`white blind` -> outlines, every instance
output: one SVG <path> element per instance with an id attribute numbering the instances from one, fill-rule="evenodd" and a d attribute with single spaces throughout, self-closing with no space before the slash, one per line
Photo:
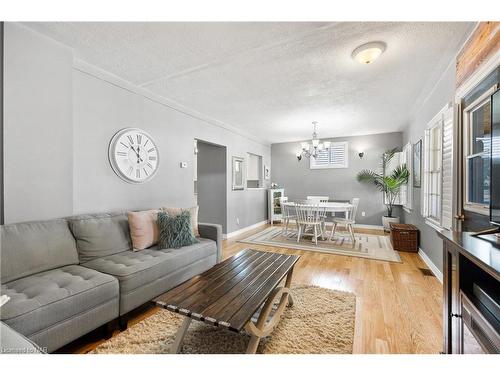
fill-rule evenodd
<path id="1" fill-rule="evenodd" d="M 333 168 L 347 168 L 347 142 L 339 142 L 337 143 L 332 143 L 330 149 L 330 163 Z"/>
<path id="2" fill-rule="evenodd" d="M 424 218 L 427 218 L 429 215 L 428 211 L 429 189 L 429 182 L 428 184 L 429 176 L 429 166 L 430 152 L 429 154 L 430 146 L 430 130 L 426 129 L 424 133 L 422 163 L 423 163 L 422 188 L 422 196 L 421 213 Z"/>
<path id="3" fill-rule="evenodd" d="M 451 229 L 453 222 L 453 201 L 452 197 L 453 183 L 453 138 L 454 110 L 452 105 L 450 104 L 443 114 L 443 120 L 442 169 L 442 227 L 446 229 Z"/>
<path id="4" fill-rule="evenodd" d="M 327 149 L 320 151 L 317 155 L 315 159 L 312 157 L 311 156 L 311 160 L 314 159 L 314 162 L 315 166 L 320 167 L 328 167 L 328 166 L 330 162 L 329 150 L 325 150 Z"/>
<path id="5" fill-rule="evenodd" d="M 310 159 L 310 169 L 316 169 L 339 168 L 348 168 L 348 142 L 332 142 L 330 146 L 329 150 L 323 150 L 319 152 L 316 158 L 312 157 Z"/>

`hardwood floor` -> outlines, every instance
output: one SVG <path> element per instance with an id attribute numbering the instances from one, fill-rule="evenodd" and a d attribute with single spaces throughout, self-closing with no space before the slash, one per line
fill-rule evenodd
<path id="1" fill-rule="evenodd" d="M 276 247 L 257 245 L 251 245 L 254 249 L 300 255 L 300 259 L 295 267 L 293 284 L 307 284 L 353 292 L 357 297 L 355 332 L 353 353 L 439 353 L 442 348 L 442 286 L 436 277 L 424 275 L 419 268 L 428 268 L 417 254 L 400 252 L 402 263 L 396 263 Z M 86 353 L 105 341 L 95 334 L 90 334 L 63 348 L 60 352 Z M 237 240 L 264 229 L 262 227 L 232 239 L 223 241 L 223 257 L 226 258 L 249 246 L 248 244 L 238 243 Z M 128 326 L 134 324 L 155 313 L 158 308 L 146 306 L 133 313 Z M 359 232 L 380 234 L 383 232 L 364 229 Z"/>

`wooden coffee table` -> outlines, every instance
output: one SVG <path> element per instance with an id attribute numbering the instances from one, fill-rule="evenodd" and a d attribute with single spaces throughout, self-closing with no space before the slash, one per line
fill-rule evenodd
<path id="1" fill-rule="evenodd" d="M 171 353 L 179 353 L 182 346 L 182 342 L 192 319 L 199 320 L 211 325 L 237 332 L 247 331 L 251 336 L 246 353 L 255 353 L 261 338 L 269 336 L 278 323 L 286 305 L 293 305 L 290 287 L 294 265 L 298 262 L 299 256 L 245 249 L 201 274 L 196 276 L 153 300 L 158 306 L 185 316 L 184 320 L 177 333 L 175 340 L 171 349 Z M 286 275 L 286 280 L 284 286 L 279 285 Z M 278 304 L 273 302 L 279 299 Z"/>

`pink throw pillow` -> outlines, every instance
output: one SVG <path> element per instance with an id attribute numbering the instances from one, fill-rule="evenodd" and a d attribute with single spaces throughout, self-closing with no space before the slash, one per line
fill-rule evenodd
<path id="1" fill-rule="evenodd" d="M 158 243 L 158 236 L 157 215 L 160 210 L 146 210 L 148 211 L 128 212 L 128 218 L 131 237 L 134 251 L 143 250 Z"/>

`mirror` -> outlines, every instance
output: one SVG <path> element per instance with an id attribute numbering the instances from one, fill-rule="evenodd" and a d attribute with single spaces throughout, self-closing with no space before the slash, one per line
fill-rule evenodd
<path id="1" fill-rule="evenodd" d="M 244 188 L 243 172 L 244 164 L 244 159 L 240 157 L 233 157 L 232 160 L 232 190 L 243 190 Z"/>

